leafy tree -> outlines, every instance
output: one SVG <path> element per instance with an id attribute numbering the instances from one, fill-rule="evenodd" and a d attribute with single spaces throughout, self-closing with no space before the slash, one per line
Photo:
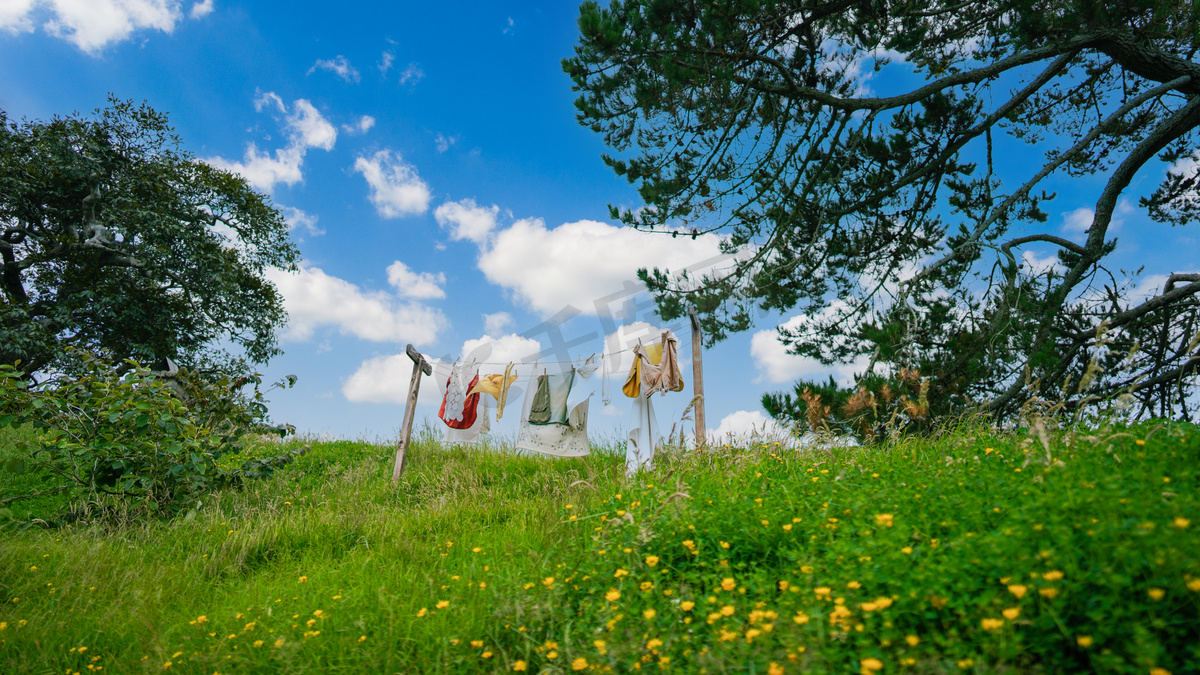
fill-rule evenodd
<path id="1" fill-rule="evenodd" d="M 611 211 L 628 225 L 671 237 L 720 231 L 734 260 L 726 271 L 705 276 L 655 269 L 641 272 L 666 319 L 697 307 L 711 341 L 750 327 L 755 312 L 800 310 L 806 318 L 782 334 L 793 352 L 830 362 L 868 361 L 868 372 L 909 369 L 936 381 L 950 409 L 981 403 L 998 416 L 1014 414 L 1029 394 L 1060 395 L 1075 405 L 1128 390 L 1141 399 L 1141 412 L 1186 414 L 1186 397 L 1195 387 L 1200 274 L 1161 269 L 1166 281 L 1151 298 L 1132 296 L 1123 273 L 1105 264 L 1115 246 L 1112 217 L 1135 177 L 1161 172 L 1164 162 L 1176 165 L 1138 204 L 1156 222 L 1191 226 L 1200 210 L 1195 132 L 1200 120 L 1200 17 L 1194 3 L 1146 0 L 871 0 L 613 0 L 605 7 L 587 1 L 581 6 L 579 43 L 564 68 L 574 81 L 579 122 L 600 133 L 615 152 L 604 161 L 638 188 L 646 207 Z M 1081 242 L 1059 235 L 1047 222 L 1046 204 L 1065 183 L 1094 189 L 1094 212 Z M 1054 265 L 1037 265 L 1033 246 L 1055 250 Z"/>
<path id="2" fill-rule="evenodd" d="M 70 115 L 45 122 L 11 122 L 0 113 L 0 363 L 16 364 L 29 379 L 40 371 L 74 368 L 67 346 L 117 362 L 130 358 L 149 364 L 169 358 L 196 367 L 215 367 L 230 372 L 245 372 L 247 362 L 262 363 L 278 353 L 274 329 L 286 318 L 279 293 L 262 275 L 267 266 L 293 268 L 299 256 L 282 215 L 240 177 L 200 162 L 182 149 L 165 116 L 147 106 L 112 99 L 91 118 Z M 234 355 L 217 345 L 242 350 Z"/>

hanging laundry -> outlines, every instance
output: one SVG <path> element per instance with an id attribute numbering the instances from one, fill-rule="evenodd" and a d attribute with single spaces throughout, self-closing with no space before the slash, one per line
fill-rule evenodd
<path id="1" fill-rule="evenodd" d="M 514 368 L 514 364 L 511 362 L 507 364 L 501 383 L 500 390 L 497 395 L 497 411 L 496 418 L 498 422 L 501 419 L 506 405 L 509 388 L 512 383 L 517 379 L 517 375 L 513 373 Z"/>
<path id="2" fill-rule="evenodd" d="M 538 377 L 535 395 L 528 420 L 532 424 L 566 424 L 568 415 L 567 401 L 575 376 L 574 368 L 568 373 L 548 375 L 544 374 Z"/>
<path id="3" fill-rule="evenodd" d="M 530 388 L 526 395 L 516 447 L 545 454 L 563 457 L 576 457 L 591 454 L 587 436 L 587 421 L 590 397 L 575 406 L 566 414 L 566 408 L 574 373 L 538 376 L 539 384 Z M 545 378 L 548 416 L 557 418 L 560 409 L 563 413 L 561 422 L 535 423 L 530 419 L 542 378 Z"/>
<path id="4" fill-rule="evenodd" d="M 480 394 L 476 393 L 466 396 L 462 401 L 457 418 L 451 416 L 449 410 L 451 403 L 451 388 L 456 378 L 453 372 L 447 382 L 447 392 L 439 412 L 439 417 L 450 427 L 456 429 L 466 429 L 475 424 L 477 418 Z M 477 374 L 465 388 L 468 391 L 474 388 L 480 378 Z"/>
<path id="5" fill-rule="evenodd" d="M 543 425 L 549 423 L 551 415 L 550 406 L 550 399 L 549 376 L 544 374 L 537 377 L 536 386 L 533 390 L 534 394 L 529 413 L 526 417 L 529 423 Z"/>
<path id="6" fill-rule="evenodd" d="M 653 409 L 652 398 L 643 396 L 639 396 L 633 400 L 632 423 L 637 426 L 631 426 L 627 440 L 626 459 L 626 476 L 632 476 L 640 470 L 652 470 L 652 462 L 659 439 L 657 422 Z"/>
<path id="7" fill-rule="evenodd" d="M 642 370 L 642 387 L 644 396 L 648 396 L 657 391 L 664 394 L 668 391 L 678 392 L 683 390 L 684 385 L 680 372 L 677 352 L 678 348 L 678 340 L 669 329 L 662 333 L 661 340 L 658 346 L 661 351 L 660 359 Z"/>
<path id="8" fill-rule="evenodd" d="M 461 365 L 456 362 L 451 368 L 447 383 L 441 410 L 438 415 L 445 421 L 461 421 L 466 397 L 466 390 L 464 386 L 464 369 L 466 364 Z"/>
<path id="9" fill-rule="evenodd" d="M 465 429 L 460 429 L 449 427 L 445 430 L 443 442 L 448 445 L 455 444 L 473 444 L 477 442 L 482 434 L 487 433 L 490 429 L 490 399 L 484 396 L 479 398 L 474 423 Z"/>

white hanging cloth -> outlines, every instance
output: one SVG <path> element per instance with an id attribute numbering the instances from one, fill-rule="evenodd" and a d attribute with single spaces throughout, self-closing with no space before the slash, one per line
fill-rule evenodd
<path id="1" fill-rule="evenodd" d="M 516 446 L 518 448 L 560 457 L 577 457 L 590 455 L 590 450 L 586 429 L 590 397 L 570 409 L 565 423 L 533 424 L 528 421 L 538 387 L 536 383 L 538 369 L 535 363 L 525 396 Z"/>
<path id="2" fill-rule="evenodd" d="M 654 412 L 652 399 L 647 396 L 639 396 L 632 400 L 632 410 L 633 422 L 629 432 L 626 453 L 626 475 L 631 476 L 643 469 L 648 471 L 652 469 L 652 462 L 659 439 L 658 427 Z"/>

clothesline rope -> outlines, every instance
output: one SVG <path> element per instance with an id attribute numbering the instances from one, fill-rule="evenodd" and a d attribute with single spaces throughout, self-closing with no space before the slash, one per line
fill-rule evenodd
<path id="1" fill-rule="evenodd" d="M 581 357 L 569 360 L 546 360 L 536 359 L 529 361 L 501 361 L 497 362 L 479 361 L 474 362 L 478 366 L 489 366 L 502 367 L 512 363 L 519 365 L 560 365 L 575 364 L 592 357 L 603 359 L 634 351 L 635 347 L 629 347 L 624 349 L 611 352 L 606 352 L 598 355 L 593 352 L 589 357 Z M 459 362 L 440 361 L 434 362 L 427 358 L 426 360 L 435 365 L 445 365 Z"/>

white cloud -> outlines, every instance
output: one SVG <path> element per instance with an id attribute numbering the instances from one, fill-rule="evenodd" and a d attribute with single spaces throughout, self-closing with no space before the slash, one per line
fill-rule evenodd
<path id="1" fill-rule="evenodd" d="M 368 359 L 347 379 L 342 388 L 343 395 L 352 402 L 369 402 L 405 404 L 413 370 L 413 361 L 404 353 Z M 539 353 L 543 347 L 535 340 L 515 335 L 506 335 L 498 338 L 484 337 L 465 341 L 458 355 L 459 360 L 472 357 L 478 361 L 494 363 L 523 362 Z M 437 405 L 445 382 L 447 363 L 455 357 L 449 354 L 444 358 L 432 358 L 425 356 L 435 367 L 433 377 L 423 377 L 417 405 Z M 519 395 L 519 391 L 510 391 L 510 395 Z"/>
<path id="2" fill-rule="evenodd" d="M 346 57 L 342 55 L 338 55 L 333 59 L 324 60 L 318 59 L 306 74 L 310 75 L 317 70 L 322 70 L 334 73 L 339 77 L 347 82 L 354 83 L 360 81 L 360 74 L 352 65 Z"/>
<path id="3" fill-rule="evenodd" d="M 377 152 L 370 158 L 361 155 L 357 160 L 354 167 L 356 171 L 363 174 L 371 189 L 369 198 L 380 215 L 386 218 L 393 218 L 424 213 L 428 209 L 431 193 L 426 183 L 420 178 L 412 165 L 405 163 L 398 152 L 393 155 L 392 150 L 384 149 Z"/>
<path id="4" fill-rule="evenodd" d="M 387 51 L 382 52 L 381 59 L 377 66 L 382 76 L 386 77 L 387 72 L 390 70 L 394 61 L 395 57 L 394 53 Z"/>
<path id="5" fill-rule="evenodd" d="M 717 429 L 708 433 L 715 443 L 727 442 L 731 440 L 735 442 L 755 438 L 762 440 L 791 440 L 791 435 L 786 426 L 780 424 L 758 411 L 739 410 L 722 418 Z"/>
<path id="6" fill-rule="evenodd" d="M 442 272 L 435 273 L 416 273 L 401 261 L 396 260 L 387 269 L 387 275 L 389 284 L 396 288 L 401 296 L 414 299 L 426 299 L 445 298 L 445 293 L 441 286 L 445 283 L 445 276 Z"/>
<path id="7" fill-rule="evenodd" d="M 757 331 L 751 338 L 751 354 L 760 375 L 755 382 L 785 383 L 798 379 L 823 379 L 832 375 L 838 383 L 844 386 L 852 385 L 854 375 L 865 371 L 870 359 L 864 356 L 849 364 L 823 365 L 819 360 L 790 353 L 780 339 L 776 329 Z M 809 317 L 805 315 L 797 315 L 784 323 L 783 327 L 794 330 L 808 323 Z M 828 315 L 845 308 L 844 302 L 836 301 L 822 312 Z"/>
<path id="8" fill-rule="evenodd" d="M 507 312 L 499 312 L 491 314 L 483 314 L 485 335 L 492 336 L 499 335 L 514 323 L 513 317 Z"/>
<path id="9" fill-rule="evenodd" d="M 0 29 L 13 34 L 24 32 L 33 32 L 34 24 L 29 16 L 37 0 L 6 0 L 0 3 Z"/>
<path id="10" fill-rule="evenodd" d="M 458 137 L 453 135 L 451 136 L 446 136 L 438 132 L 435 137 L 435 144 L 439 153 L 444 153 L 458 141 Z"/>
<path id="11" fill-rule="evenodd" d="M 194 3 L 190 11 L 190 17 L 194 19 L 199 19 L 208 15 L 214 11 L 214 0 L 202 0 L 204 1 Z"/>
<path id="12" fill-rule="evenodd" d="M 513 29 L 515 24 L 513 18 L 508 17 L 506 27 L 502 31 L 503 34 L 509 34 Z"/>
<path id="13" fill-rule="evenodd" d="M 362 362 L 357 370 L 344 382 L 342 389 L 343 397 L 352 402 L 393 403 L 403 405 L 406 401 L 413 370 L 413 361 L 404 353 L 375 357 Z M 429 377 L 423 377 L 419 398 L 419 402 L 428 402 L 434 398 L 428 391 L 436 392 L 436 387 Z"/>
<path id="14" fill-rule="evenodd" d="M 376 122 L 375 118 L 369 115 L 363 115 L 355 124 L 343 124 L 342 129 L 348 133 L 353 134 L 363 134 L 373 128 Z"/>
<path id="15" fill-rule="evenodd" d="M 499 363 L 515 362 L 513 363 L 532 362 L 543 349 L 539 341 L 515 334 L 509 334 L 498 337 L 486 336 L 465 341 L 459 357 L 465 359 L 472 358 L 480 362 Z"/>
<path id="16" fill-rule="evenodd" d="M 270 107 L 274 108 L 281 113 L 286 113 L 286 106 L 281 98 L 275 92 L 260 92 L 254 101 L 255 112 L 261 112 L 265 108 Z"/>
<path id="17" fill-rule="evenodd" d="M 668 268 L 676 272 L 686 268 L 696 271 L 710 270 L 729 258 L 720 252 L 718 235 L 706 234 L 694 239 L 688 236 L 677 238 L 586 220 L 563 224 L 551 230 L 539 219 L 524 219 L 492 234 L 490 246 L 482 249 L 478 265 L 490 282 L 509 289 L 515 297 L 543 315 L 550 315 L 570 305 L 592 316 L 607 311 L 603 299 L 624 288 L 633 281 L 639 268 Z"/>
<path id="18" fill-rule="evenodd" d="M 450 227 L 452 238 L 456 240 L 469 240 L 481 246 L 485 245 L 496 226 L 499 207 L 494 205 L 489 208 L 479 207 L 473 199 L 464 199 L 457 202 L 445 202 L 436 209 L 434 215 L 440 226 Z"/>
<path id="19" fill-rule="evenodd" d="M 337 136 L 337 131 L 307 99 L 298 99 L 293 104 L 293 113 L 287 117 L 288 130 L 297 144 L 307 148 L 319 148 L 327 151 L 333 149 Z"/>
<path id="20" fill-rule="evenodd" d="M 318 220 L 317 215 L 309 214 L 298 208 L 283 206 L 281 208 L 290 231 L 294 231 L 298 228 L 303 228 L 311 236 L 318 236 L 324 234 L 325 230 L 317 226 Z"/>
<path id="21" fill-rule="evenodd" d="M 11 33 L 33 31 L 35 21 L 45 20 L 42 26 L 48 34 L 65 39 L 90 55 L 96 55 L 109 45 L 126 40 L 136 31 L 149 29 L 171 33 L 183 17 L 179 0 L 6 0 L 0 4 L 0 28 Z"/>
<path id="22" fill-rule="evenodd" d="M 1063 218 L 1062 230 L 1067 236 L 1082 235 L 1092 226 L 1095 215 L 1094 209 L 1088 207 L 1081 207 L 1062 214 Z M 1118 201 L 1108 227 L 1108 232 L 1115 232 L 1121 229 L 1127 218 L 1135 213 L 1136 209 L 1128 199 L 1123 198 Z"/>
<path id="23" fill-rule="evenodd" d="M 241 175 L 254 187 L 269 193 L 280 183 L 290 186 L 303 180 L 302 165 L 308 148 L 318 148 L 328 151 L 334 147 L 338 132 L 307 99 L 299 99 L 293 102 L 292 114 L 288 114 L 281 98 L 273 92 L 259 94 L 254 103 L 257 112 L 269 107 L 285 114 L 284 125 L 289 141 L 287 146 L 276 150 L 273 155 L 268 151 L 259 151 L 255 143 L 249 142 L 242 161 L 233 161 L 218 156 L 204 160 L 213 165 Z"/>
<path id="24" fill-rule="evenodd" d="M 409 342 L 419 345 L 434 343 L 441 329 L 448 324 L 441 311 L 413 302 L 402 302 L 386 292 L 366 291 L 347 281 L 327 274 L 318 268 L 304 264 L 298 272 L 290 273 L 276 269 L 268 270 L 266 276 L 281 292 L 289 318 L 283 339 L 302 341 L 310 339 L 319 326 L 336 326 L 341 333 L 376 342 Z"/>
<path id="25" fill-rule="evenodd" d="M 399 84 L 403 85 L 405 84 L 416 85 L 424 76 L 424 72 L 416 62 L 412 62 L 400 73 Z"/>
<path id="26" fill-rule="evenodd" d="M 1042 275 L 1052 271 L 1060 273 L 1065 271 L 1060 263 L 1056 253 L 1048 253 L 1040 256 L 1036 251 L 1026 250 L 1022 252 L 1021 258 L 1023 265 L 1034 275 Z"/>

